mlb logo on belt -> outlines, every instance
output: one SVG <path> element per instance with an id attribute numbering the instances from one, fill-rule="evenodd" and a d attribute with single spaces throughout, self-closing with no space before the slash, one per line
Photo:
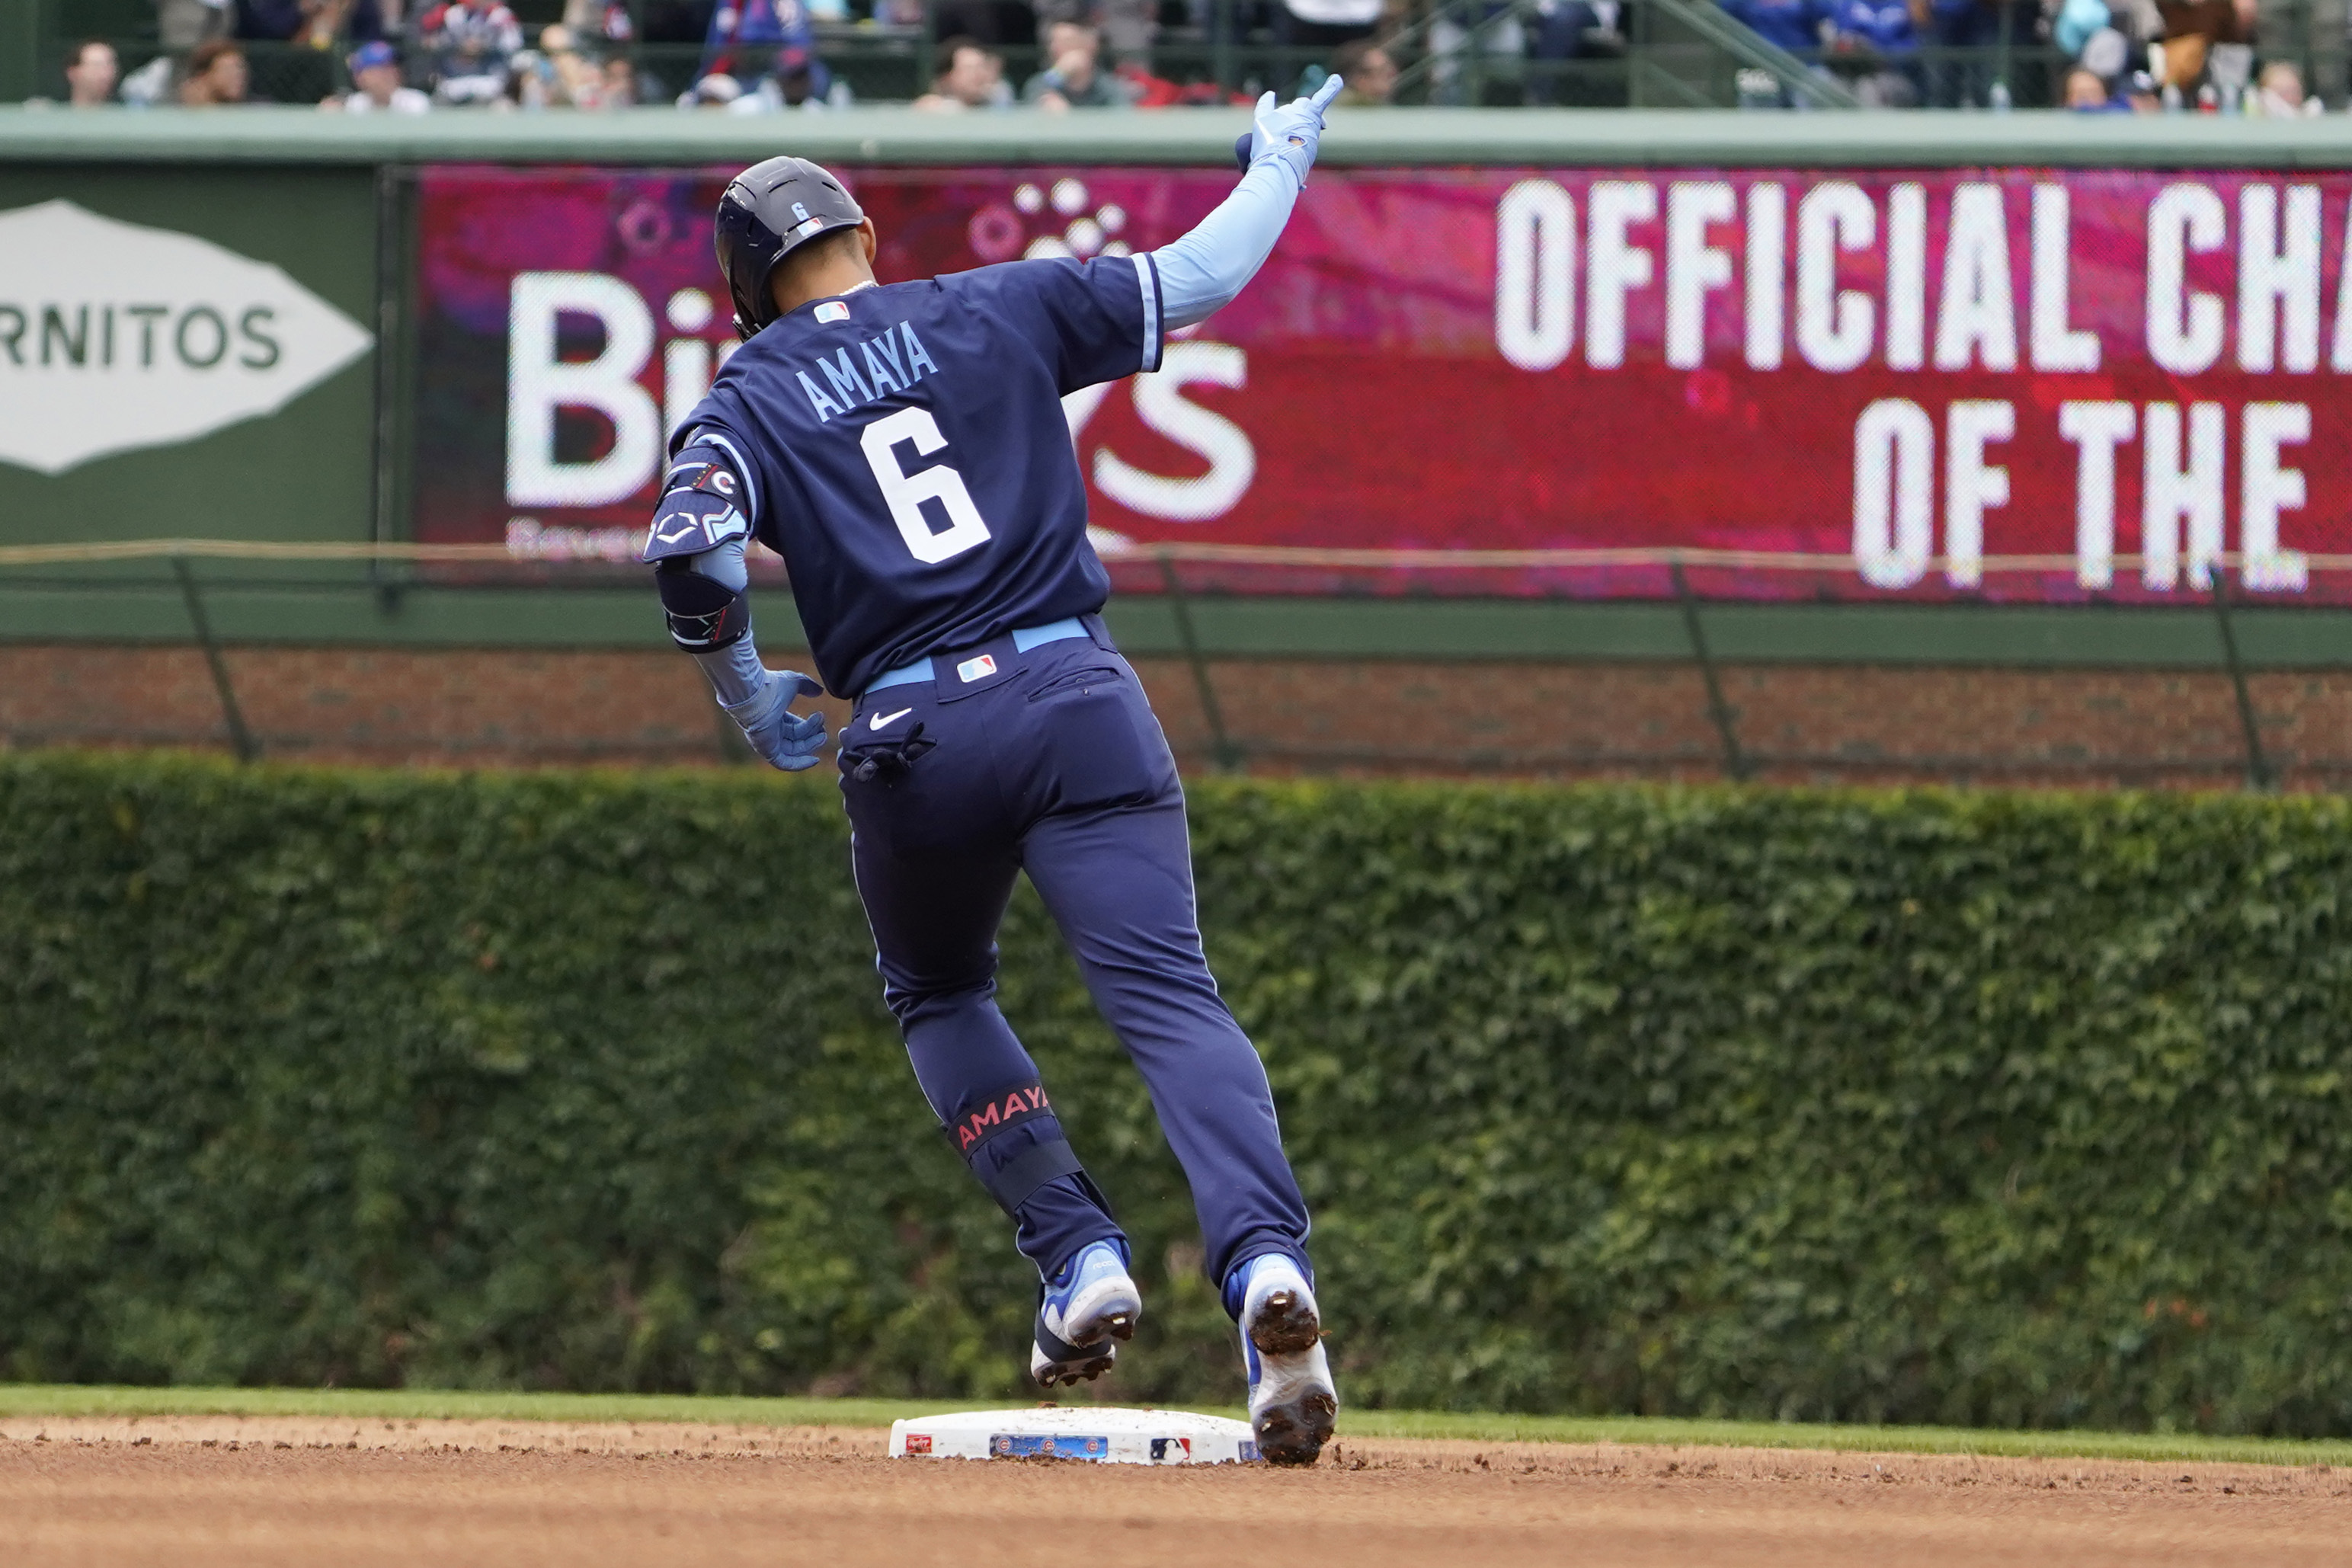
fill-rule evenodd
<path id="1" fill-rule="evenodd" d="M 992 655 L 983 654 L 957 665 L 956 669 L 961 681 L 968 683 L 994 675 L 997 670 L 996 663 Z"/>

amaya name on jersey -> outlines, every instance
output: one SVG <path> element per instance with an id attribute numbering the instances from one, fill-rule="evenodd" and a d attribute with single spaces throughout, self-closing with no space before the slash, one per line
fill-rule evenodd
<path id="1" fill-rule="evenodd" d="M 837 694 L 863 693 L 876 677 L 937 650 L 973 650 L 1007 632 L 1099 611 L 1108 593 L 1108 574 L 1087 541 L 1086 489 L 1061 399 L 1077 389 L 1156 367 L 1161 342 L 1148 258 L 1026 259 L 938 278 L 865 287 L 794 309 L 753 336 L 718 374 L 708 395 L 679 426 L 732 456 L 755 537 L 785 558 L 803 630 L 824 683 Z"/>
<path id="2" fill-rule="evenodd" d="M 846 346 L 829 358 L 820 355 L 814 363 L 834 391 L 830 397 L 804 369 L 795 374 L 820 421 L 828 423 L 832 416 L 909 386 L 938 369 L 908 321 L 901 321 L 890 331 L 861 343 L 863 372 Z"/>

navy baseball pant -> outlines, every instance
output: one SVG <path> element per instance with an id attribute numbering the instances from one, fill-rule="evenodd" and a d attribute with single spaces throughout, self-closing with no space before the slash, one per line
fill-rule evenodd
<path id="1" fill-rule="evenodd" d="M 1198 931 L 1182 795 L 1167 742 L 1132 670 L 1090 616 L 1087 635 L 1019 650 L 1011 637 L 934 658 L 933 679 L 875 689 L 857 701 L 840 757 L 857 884 L 877 943 L 887 1003 L 901 1025 L 917 1079 L 960 1154 L 1017 1222 L 1017 1246 L 1048 1277 L 1093 1240 L 1126 1241 L 1100 1193 L 1070 1152 L 1037 1069 L 995 1004 L 996 932 L 1018 873 L 1026 872 L 1075 956 L 1095 1003 L 1144 1077 L 1162 1129 L 1192 1186 L 1213 1281 L 1255 1255 L 1281 1252 L 1305 1266 L 1306 1205 L 1282 1149 L 1266 1074 L 1209 973 Z"/>

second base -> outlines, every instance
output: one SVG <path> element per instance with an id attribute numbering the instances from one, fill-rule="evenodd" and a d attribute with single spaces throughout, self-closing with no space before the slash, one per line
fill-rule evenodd
<path id="1" fill-rule="evenodd" d="M 1065 1458 L 1104 1463 L 1187 1464 L 1255 1462 L 1260 1458 L 1251 1427 L 1244 1421 L 1175 1411 L 1092 1406 L 974 1411 L 894 1421 L 888 1451 L 892 1458 Z"/>

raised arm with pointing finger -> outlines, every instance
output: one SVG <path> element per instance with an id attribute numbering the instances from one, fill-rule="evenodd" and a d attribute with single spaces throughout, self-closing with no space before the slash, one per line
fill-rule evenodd
<path id="1" fill-rule="evenodd" d="M 1168 326 L 1172 330 L 1196 324 L 1233 300 L 1256 273 L 1278 239 L 1314 162 L 1324 123 L 1324 111 L 1344 83 L 1333 76 L 1312 96 L 1278 108 L 1273 92 L 1265 93 L 1256 107 L 1252 132 L 1235 149 L 1244 177 L 1232 195 L 1186 236 L 1151 253 L 1160 279 Z"/>

